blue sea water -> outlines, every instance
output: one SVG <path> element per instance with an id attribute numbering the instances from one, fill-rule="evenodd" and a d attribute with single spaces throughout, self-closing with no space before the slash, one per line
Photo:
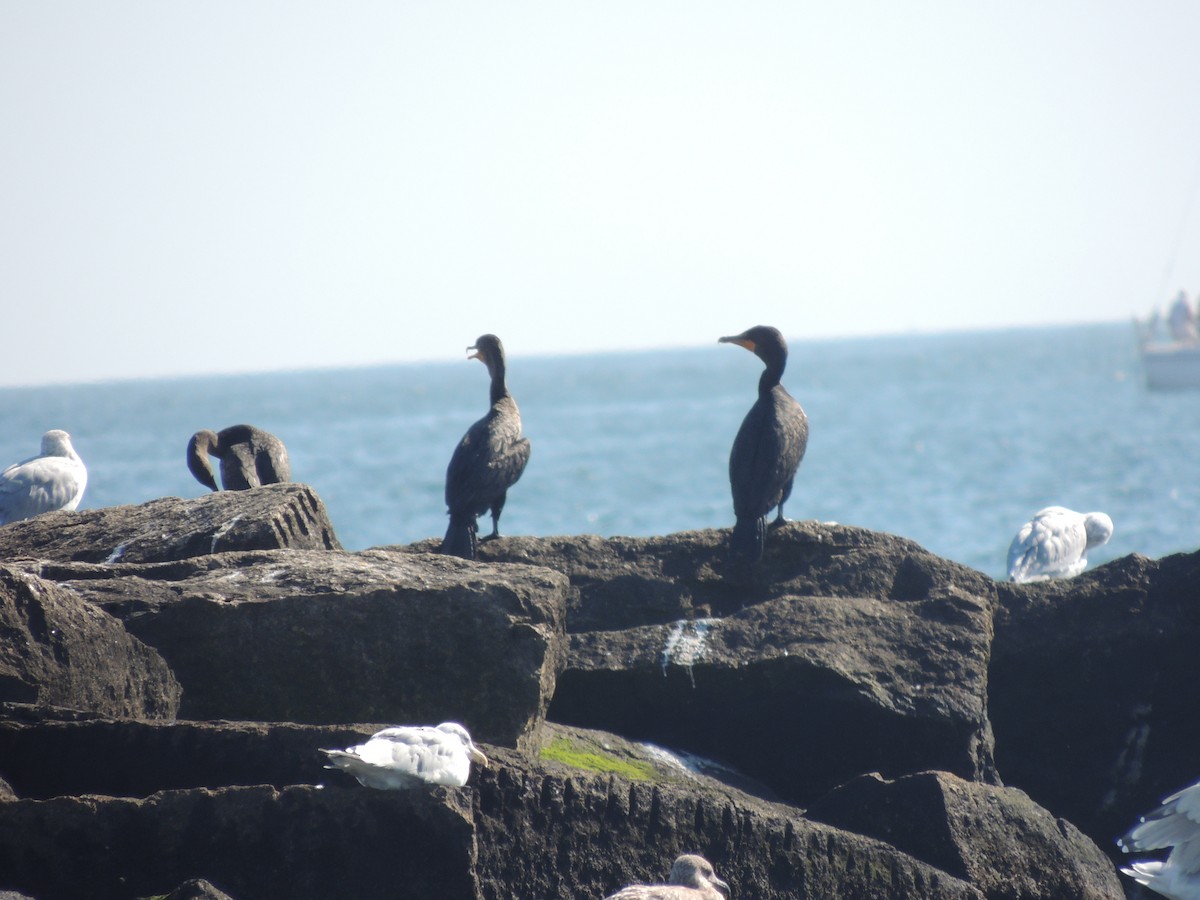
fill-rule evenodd
<path id="1" fill-rule="evenodd" d="M 1116 523 L 1113 539 L 1090 555 L 1092 565 L 1134 552 L 1156 557 L 1200 547 L 1200 392 L 1155 393 L 1143 384 L 1131 325 L 1107 325 L 811 341 L 794 338 L 784 384 L 809 413 L 809 448 L 786 510 L 790 518 L 832 521 L 904 535 L 940 555 L 1002 578 L 1008 544 L 1022 523 L 1047 504 L 1108 512 Z M 487 370 L 453 348 L 444 362 L 348 369 L 0 389 L 0 458 L 5 464 L 35 454 L 43 430 L 66 428 L 90 471 L 82 509 L 206 493 L 185 468 L 184 449 L 193 431 L 247 422 L 279 435 L 289 448 L 294 479 L 312 485 L 324 500 L 341 542 L 351 550 L 443 535 L 446 521 L 442 492 L 446 464 L 459 437 L 487 408 Z M 733 436 L 755 396 L 760 361 L 740 348 L 715 343 L 711 347 L 533 359 L 509 345 L 509 380 L 534 450 L 525 475 L 510 493 L 501 523 L 504 534 L 649 535 L 732 524 L 726 466 Z"/>

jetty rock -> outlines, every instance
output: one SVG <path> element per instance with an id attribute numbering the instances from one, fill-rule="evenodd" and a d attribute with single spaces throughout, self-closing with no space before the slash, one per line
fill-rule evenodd
<path id="1" fill-rule="evenodd" d="M 197 499 L 159 498 L 142 504 L 46 514 L 0 527 L 0 561 L 26 557 L 44 560 L 102 563 L 127 562 L 165 562 L 237 550 L 302 549 L 333 550 L 341 548 L 323 502 L 311 487 L 297 483 L 267 485 L 247 491 L 218 491 Z"/>
<path id="2" fill-rule="evenodd" d="M 563 625 L 567 579 L 542 567 L 510 566 L 498 572 L 451 557 L 294 550 L 215 554 L 167 563 L 17 563 L 73 592 L 87 607 L 102 610 L 121 620 L 130 634 L 160 654 L 183 689 L 179 718 L 323 723 L 469 721 L 473 735 L 489 742 L 519 747 L 532 740 L 545 715 L 567 648 Z"/>
<path id="3" fill-rule="evenodd" d="M 508 537 L 482 543 L 476 562 L 437 555 L 438 541 L 344 552 L 313 489 L 294 484 L 45 517 L 0 529 L 0 601 L 29 621 L 0 639 L 0 766 L 0 886 L 36 897 L 143 897 L 196 889 L 196 877 L 232 898 L 336 896 L 550 898 L 601 897 L 626 883 L 660 879 L 678 852 L 703 852 L 742 897 L 1120 897 L 1112 839 L 1167 792 L 1194 780 L 1195 718 L 1180 687 L 1196 683 L 1200 554 L 1118 560 L 1069 581 L 1013 586 L 936 556 L 907 539 L 831 523 L 793 522 L 772 531 L 760 565 L 730 565 L 724 529 L 648 538 Z M 319 750 L 352 745 L 383 726 L 461 720 L 494 761 L 462 787 L 379 793 L 324 768 Z M 118 636 L 149 674 L 102 676 L 128 688 L 126 705 L 105 704 L 118 690 L 80 667 L 87 653 L 60 653 L 28 610 L 34 593 Z M 159 672 L 164 700 L 134 687 Z M 61 691 L 54 685 L 72 676 L 92 689 Z"/>
<path id="4" fill-rule="evenodd" d="M 662 863 L 687 850 L 719 860 L 722 875 L 740 888 L 737 896 L 776 900 L 805 896 L 844 898 L 1122 897 L 1115 871 L 1103 854 L 1060 833 L 1049 814 L 1033 809 L 1034 832 L 1012 827 L 971 831 L 966 816 L 952 838 L 960 857 L 950 858 L 937 823 L 945 821 L 944 798 L 935 791 L 915 791 L 909 816 L 935 838 L 907 837 L 905 850 L 872 835 L 814 820 L 798 808 L 761 799 L 704 774 L 666 751 L 604 733 L 547 724 L 537 753 L 484 744 L 491 765 L 474 770 L 466 787 L 374 792 L 342 773 L 321 769 L 319 749 L 364 738 L 373 728 L 240 723 L 127 723 L 99 717 L 57 722 L 52 715 L 9 709 L 8 721 L 0 723 L 0 758 L 16 760 L 15 787 L 24 798 L 0 803 L 0 879 L 33 897 L 127 898 L 162 895 L 198 875 L 232 898 L 463 898 L 469 900 L 600 897 L 627 883 L 661 878 Z M 961 798 L 954 810 L 991 806 L 1008 815 L 1033 805 L 1017 791 L 939 776 L 936 782 Z M 98 763 L 68 772 L 36 772 L 38 756 L 55 759 L 68 750 Z M 1021 893 L 994 891 L 997 871 L 1018 870 Z M 168 772 L 171 788 L 146 794 L 153 771 Z M 830 801 L 827 813 L 852 818 L 854 803 Z M 1003 860 L 998 869 L 977 864 L 993 855 Z"/>
<path id="5" fill-rule="evenodd" d="M 840 526 L 796 522 L 772 532 L 763 564 L 748 576 L 726 571 L 725 534 L 713 530 L 654 538 L 512 538 L 483 545 L 480 559 L 537 564 L 566 573 L 572 582 L 566 623 L 571 645 L 567 667 L 558 681 L 549 717 L 558 722 L 600 729 L 713 757 L 767 783 L 787 801 L 803 805 L 854 776 L 875 771 L 891 776 L 925 770 L 945 770 L 970 780 L 998 782 L 987 704 L 987 669 L 992 638 L 993 585 L 984 575 L 933 556 L 911 541 Z"/>

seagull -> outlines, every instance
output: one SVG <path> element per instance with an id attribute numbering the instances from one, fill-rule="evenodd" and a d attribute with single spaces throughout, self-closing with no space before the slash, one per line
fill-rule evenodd
<path id="1" fill-rule="evenodd" d="M 729 885 L 716 876 L 713 866 L 702 856 L 691 854 L 678 856 L 673 865 L 666 885 L 630 885 L 609 896 L 604 900 L 726 900 L 730 895 Z"/>
<path id="2" fill-rule="evenodd" d="M 290 478 L 290 466 L 286 448 L 282 441 L 272 434 L 249 425 L 242 424 L 229 427 L 217 432 L 202 430 L 195 433 L 189 441 L 186 456 L 188 467 L 197 480 L 213 491 L 218 490 L 209 456 L 219 457 L 222 487 L 226 490 L 244 490 L 268 484 L 289 482 Z"/>
<path id="3" fill-rule="evenodd" d="M 1150 860 L 1135 862 L 1121 871 L 1149 889 L 1174 900 L 1198 900 L 1200 896 L 1200 781 L 1166 798 L 1160 807 L 1145 816 L 1117 843 L 1124 852 L 1172 848 L 1166 860 Z"/>
<path id="4" fill-rule="evenodd" d="M 87 484 L 87 469 L 72 446 L 69 434 L 62 430 L 51 430 L 42 435 L 40 455 L 13 464 L 0 473 L 0 525 L 27 519 L 45 512 L 61 510 L 73 511 L 77 508 Z"/>
<path id="5" fill-rule="evenodd" d="M 1087 566 L 1086 552 L 1107 542 L 1113 533 L 1113 523 L 1109 516 L 1101 512 L 1079 513 L 1060 506 L 1052 506 L 1041 510 L 1018 531 L 1011 544 L 1008 553 L 1008 580 L 1019 583 L 1046 580 L 1057 577 L 1073 577 L 1083 571 Z"/>
<path id="6" fill-rule="evenodd" d="M 471 761 L 488 767 L 488 759 L 474 744 L 466 729 L 458 723 L 448 722 L 435 726 L 403 726 L 388 728 L 375 733 L 367 742 L 343 750 L 321 750 L 332 762 L 326 768 L 344 770 L 354 776 L 362 785 L 379 789 L 405 789 L 422 782 L 453 786 L 464 786 L 468 779 Z"/>

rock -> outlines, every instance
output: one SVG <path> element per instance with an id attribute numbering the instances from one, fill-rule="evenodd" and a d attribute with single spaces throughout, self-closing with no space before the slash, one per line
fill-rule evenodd
<path id="1" fill-rule="evenodd" d="M 989 708 L 996 736 L 996 762 L 1007 783 L 1018 785 L 1038 803 L 1073 822 L 1118 858 L 1113 840 L 1163 797 L 1196 780 L 1200 739 L 1193 686 L 1200 683 L 1200 603 L 1196 603 L 1200 575 L 1200 552 L 1152 561 L 1134 554 L 1071 579 L 1024 585 L 998 584 L 999 603 L 990 671 Z"/>
<path id="2" fill-rule="evenodd" d="M 988 607 L 974 598 L 895 602 L 859 598 L 797 597 L 764 602 L 729 617 L 572 636 L 570 665 L 560 678 L 550 715 L 557 721 L 605 730 L 714 757 L 768 784 L 784 798 L 801 805 L 864 771 L 882 770 L 893 776 L 934 766 L 974 780 L 995 780 L 986 707 L 986 672 L 991 631 Z"/>
<path id="3" fill-rule="evenodd" d="M 189 719 L 235 719 L 323 724 L 378 722 L 390 724 L 463 722 L 478 740 L 514 746 L 529 740 L 540 725 L 566 654 L 563 630 L 566 579 L 556 573 L 527 566 L 478 566 L 453 558 L 372 551 L 357 553 L 282 550 L 224 554 L 160 564 L 42 564 L 36 567 L 122 619 L 130 633 L 161 652 L 185 690 L 178 716 Z"/>
<path id="4" fill-rule="evenodd" d="M 204 879 L 191 879 L 166 895 L 165 900 L 234 900 L 229 895 L 220 890 Z"/>
<path id="5" fill-rule="evenodd" d="M 544 566 L 566 574 L 571 579 L 568 632 L 613 630 L 701 617 L 730 615 L 749 605 L 783 597 L 824 596 L 906 601 L 965 595 L 992 600 L 995 590 L 994 582 L 980 572 L 933 555 L 908 539 L 855 527 L 808 521 L 790 523 L 771 531 L 762 562 L 748 573 L 728 564 L 728 530 L 713 529 L 646 538 L 579 536 L 546 538 L 508 537 L 480 545 L 479 559 L 491 562 L 517 562 Z M 437 540 L 388 549 L 411 552 L 436 551 Z"/>
<path id="6" fill-rule="evenodd" d="M 17 760 L 14 784 L 40 784 L 39 798 L 0 803 L 0 872 L 4 884 L 37 896 L 107 898 L 160 894 L 188 878 L 203 877 L 234 897 L 489 898 L 597 898 L 619 885 L 658 873 L 680 848 L 702 849 L 746 895 L 773 900 L 794 896 L 981 898 L 970 885 L 881 842 L 805 820 L 796 809 L 758 800 L 700 774 L 687 773 L 618 737 L 549 725 L 539 759 L 508 748 L 486 746 L 492 766 L 474 771 L 466 789 L 433 788 L 383 792 L 363 788 L 342 773 L 319 770 L 329 787 L 279 784 L 311 770 L 296 767 L 299 759 L 315 766 L 315 747 L 349 738 L 328 728 L 241 723 L 137 723 L 108 720 L 55 722 L 33 713 L 30 721 L 0 732 L 0 758 Z M 208 780 L 208 786 L 168 790 L 140 797 L 157 771 L 171 784 Z M 67 750 L 90 763 L 66 774 L 57 762 Z M 64 787 L 81 795 L 55 796 Z"/>
<path id="7" fill-rule="evenodd" d="M 794 522 L 772 532 L 763 564 L 752 577 L 728 577 L 724 533 L 713 531 L 640 539 L 508 538 L 485 545 L 481 558 L 530 562 L 566 572 L 573 582 L 567 629 L 572 633 L 568 669 L 560 676 L 550 715 L 555 721 L 605 730 L 714 757 L 768 784 L 783 797 L 801 805 L 857 774 L 878 770 L 891 776 L 938 768 L 972 779 L 996 782 L 986 695 L 992 624 L 991 579 L 938 558 L 909 541 L 856 528 Z"/>
<path id="8" fill-rule="evenodd" d="M 406 792 L 258 786 L 167 791 L 142 799 L 90 796 L 11 801 L 0 805 L 0 879 L 9 886 L 37 897 L 123 899 L 162 895 L 190 878 L 203 877 L 241 900 L 270 897 L 309 898 L 480 898 L 475 879 L 476 843 L 469 793 L 448 789 Z"/>
<path id="9" fill-rule="evenodd" d="M 890 781 L 873 774 L 857 778 L 820 799 L 807 810 L 808 817 L 846 830 L 875 837 L 978 887 L 990 900 L 1026 900 L 1067 897 L 1090 900 L 1125 897 L 1112 861 L 1074 826 L 1039 807 L 1021 790 L 968 782 L 947 773 L 925 772 Z"/>
<path id="10" fill-rule="evenodd" d="M 753 897 L 759 900 L 793 900 L 798 897 L 845 898 L 983 898 L 973 886 L 881 842 L 804 819 L 796 809 L 751 798 L 699 776 L 690 783 L 656 781 L 653 758 L 640 760 L 646 774 L 636 780 L 613 774 L 605 766 L 629 762 L 628 750 L 602 756 L 589 749 L 579 755 L 585 769 L 540 761 L 534 764 L 509 751 L 496 751 L 494 766 L 478 774 L 479 879 L 484 896 L 492 900 L 520 897 L 570 900 L 603 896 L 628 883 L 661 881 L 664 872 L 680 852 L 698 852 L 714 863 L 737 897 Z M 551 739 L 577 739 L 579 731 L 548 728 Z M 593 735 L 604 743 L 623 744 L 617 737 Z"/>
<path id="11" fill-rule="evenodd" d="M 97 717 L 83 718 L 63 716 L 57 711 L 6 706 L 0 719 L 0 771 L 19 798 L 41 800 L 61 796 L 92 794 L 144 798 L 162 790 L 268 785 L 281 789 L 290 785 L 333 781 L 353 783 L 326 769 L 320 750 L 341 748 L 358 742 L 385 725 L 307 726 L 288 723 L 233 722 L 153 722 Z"/>
<path id="12" fill-rule="evenodd" d="M 277 549 L 341 550 L 322 501 L 313 489 L 300 483 L 267 485 L 253 490 L 214 492 L 197 499 L 161 498 L 140 505 L 111 507 L 71 512 L 56 512 L 0 527 L 0 559 L 33 558 L 44 560 L 90 562 L 167 562 L 220 552 Z"/>
<path id="13" fill-rule="evenodd" d="M 118 620 L 81 600 L 73 591 L 8 565 L 0 565 L 0 701 L 13 701 L 65 707 L 119 716 L 173 719 L 180 703 L 180 686 L 158 653 L 127 633 Z"/>

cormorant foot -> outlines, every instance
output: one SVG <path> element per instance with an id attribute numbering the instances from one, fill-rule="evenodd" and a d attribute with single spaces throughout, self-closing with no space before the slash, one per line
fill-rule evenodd
<path id="1" fill-rule="evenodd" d="M 479 539 L 481 543 L 490 541 L 501 537 L 498 531 L 493 531 L 493 532 Z"/>
<path id="2" fill-rule="evenodd" d="M 790 522 L 792 520 L 784 518 L 781 514 L 769 523 L 768 527 L 770 530 L 774 530 Z"/>

